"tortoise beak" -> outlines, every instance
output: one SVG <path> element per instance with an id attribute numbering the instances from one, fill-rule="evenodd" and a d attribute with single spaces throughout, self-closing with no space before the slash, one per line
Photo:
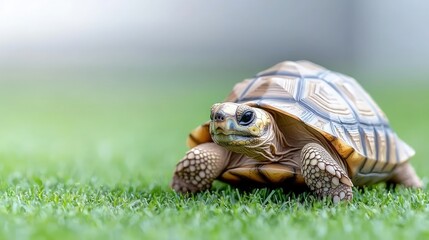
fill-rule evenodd
<path id="1" fill-rule="evenodd" d="M 236 133 L 235 128 L 235 124 L 233 119 L 229 118 L 224 116 L 223 120 L 217 119 L 219 120 L 213 119 L 213 121 L 211 123 L 211 129 L 213 134 L 220 134 L 227 135 L 234 134 Z"/>

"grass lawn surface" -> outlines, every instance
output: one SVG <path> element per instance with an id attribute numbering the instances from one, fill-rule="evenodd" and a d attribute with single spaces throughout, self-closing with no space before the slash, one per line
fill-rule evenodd
<path id="1" fill-rule="evenodd" d="M 278 239 L 429 239 L 429 194 L 427 190 L 413 190 L 405 189 L 387 190 L 383 184 L 363 189 L 354 189 L 354 199 L 352 204 L 335 206 L 316 200 L 310 194 L 295 195 L 276 190 L 261 189 L 246 193 L 217 182 L 212 190 L 187 198 L 175 194 L 168 187 L 174 166 L 186 151 L 185 140 L 189 131 L 207 119 L 211 104 L 221 101 L 229 92 L 233 84 L 247 76 L 241 73 L 225 73 L 221 75 L 201 73 L 181 73 L 177 79 L 162 73 L 147 76 L 142 73 L 109 73 L 59 74 L 55 72 L 3 74 L 0 83 L 0 238 L 7 239 Z M 399 136 L 416 149 L 417 154 L 411 161 L 427 186 L 429 172 L 427 139 L 429 135 L 428 86 L 422 83 L 410 84 L 374 82 L 362 83 L 385 112 Z M 142 77 L 150 80 L 139 81 Z"/>

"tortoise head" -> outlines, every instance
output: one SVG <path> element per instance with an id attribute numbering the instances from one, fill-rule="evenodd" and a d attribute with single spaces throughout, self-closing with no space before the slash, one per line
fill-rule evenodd
<path id="1" fill-rule="evenodd" d="M 212 106 L 211 111 L 210 133 L 214 142 L 231 150 L 237 152 L 242 152 L 238 149 L 241 147 L 255 147 L 268 140 L 270 133 L 272 123 L 270 114 L 262 109 L 251 107 L 247 105 L 225 102 L 227 103 L 217 103 Z"/>

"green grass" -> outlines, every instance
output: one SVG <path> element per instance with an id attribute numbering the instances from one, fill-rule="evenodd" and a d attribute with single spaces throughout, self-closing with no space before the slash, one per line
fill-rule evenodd
<path id="1" fill-rule="evenodd" d="M 225 97 L 234 81 L 246 76 L 235 73 L 218 76 L 184 72 L 178 80 L 160 76 L 148 76 L 169 84 L 151 84 L 147 82 L 111 80 L 121 78 L 138 79 L 140 75 L 71 75 L 64 77 L 74 80 L 56 81 L 51 78 L 58 75 L 38 73 L 28 76 L 24 74 L 7 75 L 8 81 L 0 82 L 0 226 L 0 239 L 120 239 L 127 238 L 150 239 L 312 239 L 316 238 L 381 239 L 429 239 L 429 194 L 427 190 L 414 190 L 404 189 L 388 190 L 382 185 L 364 189 L 354 189 L 354 199 L 352 204 L 335 206 L 316 200 L 310 194 L 296 195 L 263 189 L 246 193 L 217 182 L 212 190 L 190 197 L 182 197 L 171 191 L 168 186 L 175 164 L 186 151 L 185 141 L 188 131 L 207 119 L 209 106 Z M 411 86 L 396 84 L 373 84 L 366 87 L 389 117 L 394 128 L 403 139 L 416 149 L 417 154 L 412 163 L 427 185 L 429 168 L 426 157 L 429 153 L 426 140 L 429 135 L 427 86 L 423 84 Z M 224 78 L 229 81 L 215 83 L 217 78 Z M 23 81 L 34 77 L 38 81 Z M 93 77 L 99 80 L 89 82 Z"/>

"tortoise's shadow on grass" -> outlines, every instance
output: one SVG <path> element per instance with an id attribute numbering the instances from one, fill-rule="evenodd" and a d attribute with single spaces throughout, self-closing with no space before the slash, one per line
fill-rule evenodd
<path id="1" fill-rule="evenodd" d="M 310 206 L 314 204 L 318 204 L 322 202 L 329 203 L 327 200 L 320 200 L 315 197 L 308 191 L 297 190 L 291 191 L 280 188 L 250 188 L 236 187 L 225 184 L 216 184 L 212 189 L 203 192 L 183 195 L 177 194 L 180 198 L 184 198 L 193 201 L 201 201 L 206 203 L 213 202 L 212 200 L 219 200 L 219 201 L 229 205 L 239 204 L 244 205 L 259 205 L 261 206 L 276 205 L 282 208 L 289 208 L 306 206 Z"/>

